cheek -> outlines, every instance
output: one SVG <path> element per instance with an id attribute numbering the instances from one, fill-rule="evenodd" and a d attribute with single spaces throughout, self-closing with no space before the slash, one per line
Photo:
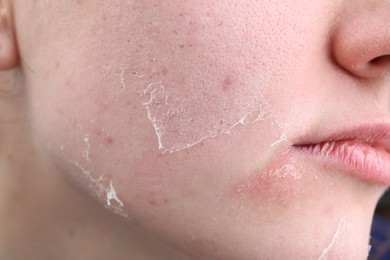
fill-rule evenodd
<path id="1" fill-rule="evenodd" d="M 95 22 L 82 30 L 83 37 L 78 41 L 66 41 L 68 52 L 67 57 L 61 56 L 65 43 L 54 41 L 47 55 L 52 56 L 56 63 L 34 91 L 32 115 L 35 119 L 35 130 L 46 150 L 53 154 L 61 167 L 77 176 L 81 176 L 98 186 L 99 194 L 112 195 L 110 180 L 114 179 L 114 187 L 119 187 L 120 193 L 130 198 L 149 183 L 155 182 L 159 189 L 172 186 L 171 182 L 183 161 L 190 161 L 190 168 L 182 170 L 191 173 L 199 162 L 204 163 L 208 155 L 213 156 L 207 148 L 200 148 L 182 160 L 169 159 L 159 160 L 161 153 L 170 154 L 196 147 L 205 141 L 210 141 L 217 152 L 225 151 L 216 167 L 224 168 L 223 163 L 234 160 L 240 167 L 253 167 L 266 157 L 258 151 L 270 154 L 270 145 L 282 135 L 274 119 L 276 109 L 272 107 L 273 101 L 267 98 L 267 92 L 278 90 L 279 66 L 287 57 L 291 57 L 291 68 L 294 64 L 294 48 L 287 56 L 283 46 L 295 32 L 287 30 L 281 37 L 271 33 L 284 22 L 277 17 L 264 19 L 262 26 L 249 17 L 248 10 L 263 10 L 258 6 L 241 6 L 236 11 L 227 4 L 213 4 L 208 1 L 199 1 L 197 5 L 182 4 L 162 3 L 155 1 L 148 1 L 138 5 L 120 6 L 100 9 L 101 16 L 93 18 Z M 271 200 L 275 194 L 280 194 L 282 201 L 284 194 L 293 194 L 295 190 L 281 191 L 277 184 L 288 189 L 291 176 L 279 177 L 287 169 L 279 165 L 265 180 L 259 172 L 253 180 L 239 184 L 244 193 L 255 198 L 257 193 Z M 266 136 L 255 133 L 239 143 L 231 134 L 235 128 L 242 125 L 249 129 L 261 125 L 268 131 Z M 129 180 L 136 180 L 145 185 L 140 187 Z M 41 64 L 42 70 L 46 72 L 47 64 Z M 288 67 L 283 73 L 288 74 Z M 271 128 L 276 130 L 269 134 Z M 130 20 L 128 13 L 133 14 Z"/>

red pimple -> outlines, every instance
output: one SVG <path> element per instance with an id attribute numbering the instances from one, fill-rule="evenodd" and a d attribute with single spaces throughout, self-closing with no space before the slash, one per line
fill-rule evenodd
<path id="1" fill-rule="evenodd" d="M 109 145 L 113 144 L 114 140 L 110 135 L 109 137 L 107 137 L 105 141 L 107 142 L 105 143 Z"/>
<path id="2" fill-rule="evenodd" d="M 222 90 L 225 92 L 230 90 L 233 86 L 233 82 L 230 76 L 228 76 L 223 80 L 222 85 Z"/>

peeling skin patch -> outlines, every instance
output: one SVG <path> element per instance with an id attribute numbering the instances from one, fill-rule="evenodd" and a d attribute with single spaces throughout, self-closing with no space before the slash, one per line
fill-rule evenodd
<path id="1" fill-rule="evenodd" d="M 101 188 L 103 179 L 103 176 L 101 176 L 97 179 L 93 178 L 93 177 L 90 172 L 90 171 L 85 169 L 81 164 L 76 161 L 70 161 L 70 163 L 74 165 L 78 168 L 80 169 L 84 176 L 88 178 L 90 182 L 94 184 L 97 187 Z"/>
<path id="2" fill-rule="evenodd" d="M 273 177 L 275 180 L 283 178 L 287 178 L 289 177 L 295 180 L 301 179 L 302 177 L 300 173 L 295 167 L 294 165 L 290 164 L 286 164 L 280 168 L 270 172 L 266 174 L 265 178 Z"/>
<path id="3" fill-rule="evenodd" d="M 323 251 L 321 255 L 318 259 L 319 260 L 324 260 L 329 259 L 331 252 L 344 241 L 348 240 L 345 236 L 353 229 L 352 225 L 345 220 L 345 218 L 341 218 L 339 222 L 336 230 L 330 242 L 327 246 Z M 334 259 L 334 256 L 330 258 Z"/>
<path id="4" fill-rule="evenodd" d="M 124 217 L 127 217 L 127 214 L 121 209 L 125 206 L 122 200 L 120 200 L 115 189 L 112 181 L 111 180 L 107 188 L 105 185 L 104 174 L 100 175 L 98 178 L 94 178 L 90 170 L 89 170 L 79 162 L 75 160 L 70 160 L 69 163 L 73 165 L 79 169 L 83 175 L 90 183 L 90 188 L 96 191 L 98 198 L 103 199 L 105 196 L 106 206 L 112 210 L 116 213 Z M 84 136 L 84 140 L 86 147 L 82 154 L 82 156 L 87 162 L 91 162 L 90 153 L 91 144 L 89 139 L 89 135 Z"/>
<path id="5" fill-rule="evenodd" d="M 270 110 L 268 105 L 261 94 L 258 89 L 256 95 L 239 96 L 233 93 L 229 95 L 210 91 L 201 87 L 195 90 L 191 90 L 187 93 L 179 96 L 173 94 L 164 86 L 162 82 L 156 82 L 151 84 L 145 89 L 144 94 L 149 96 L 149 100 L 143 103 L 146 109 L 148 117 L 153 126 L 157 136 L 159 149 L 165 152 L 173 153 L 193 146 L 208 138 L 213 138 L 225 134 L 229 134 L 233 128 L 239 125 L 253 124 L 265 119 L 269 114 Z"/>
<path id="6" fill-rule="evenodd" d="M 108 206 L 112 206 L 112 202 L 110 201 L 114 201 L 121 207 L 125 206 L 124 205 L 123 202 L 119 199 L 115 190 L 113 186 L 112 180 L 106 193 L 106 201 Z"/>
<path id="7" fill-rule="evenodd" d="M 125 69 L 123 65 L 121 65 L 120 70 L 121 70 L 119 75 L 120 77 L 120 83 L 122 87 L 122 88 L 126 88 L 127 87 L 125 82 L 124 77 Z"/>
<path id="8" fill-rule="evenodd" d="M 278 140 L 272 144 L 271 143 L 271 147 L 273 147 L 284 142 L 287 142 L 287 137 L 286 133 L 282 133 L 282 135 L 281 135 L 279 140 Z"/>
<path id="9" fill-rule="evenodd" d="M 122 216 L 127 217 L 127 214 L 121 209 L 124 207 L 124 203 L 120 200 L 117 194 L 112 181 L 110 181 L 109 187 L 105 187 L 104 182 L 104 177 L 102 174 L 100 177 L 96 178 L 93 177 L 90 171 L 85 168 L 79 163 L 76 161 L 70 161 L 68 162 L 72 164 L 78 168 L 79 168 L 83 175 L 89 180 L 92 185 L 92 187 L 91 188 L 96 190 L 96 193 L 99 198 L 103 198 L 105 195 L 106 206 L 112 210 L 116 213 Z"/>

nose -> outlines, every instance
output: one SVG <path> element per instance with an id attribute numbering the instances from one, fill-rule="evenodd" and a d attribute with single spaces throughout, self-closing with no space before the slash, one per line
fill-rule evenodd
<path id="1" fill-rule="evenodd" d="M 352 3 L 344 9 L 340 11 L 339 16 L 336 18 L 332 38 L 332 55 L 336 63 L 354 76 L 363 79 L 377 79 L 386 77 L 390 78 L 390 1 L 385 0 L 365 1 L 346 1 Z"/>

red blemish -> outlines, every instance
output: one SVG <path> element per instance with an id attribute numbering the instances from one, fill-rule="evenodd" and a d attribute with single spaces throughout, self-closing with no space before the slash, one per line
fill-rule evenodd
<path id="1" fill-rule="evenodd" d="M 182 49 L 185 47 L 184 43 L 183 45 L 182 43 L 179 47 Z"/>
<path id="2" fill-rule="evenodd" d="M 229 192 L 230 196 L 234 198 L 247 198 L 257 204 L 260 203 L 271 202 L 271 203 L 276 201 L 283 205 L 288 205 L 288 201 L 296 195 L 300 188 L 299 187 L 301 183 L 300 181 L 294 179 L 294 177 L 287 174 L 283 177 L 280 176 L 284 174 L 282 169 L 286 165 L 291 165 L 291 161 L 284 157 L 279 159 L 264 169 L 258 169 L 252 172 L 249 176 L 240 180 L 232 186 Z M 279 174 L 275 174 L 278 170 Z"/>
<path id="3" fill-rule="evenodd" d="M 149 192 L 150 199 L 149 197 L 148 203 L 153 206 L 161 206 L 169 203 L 169 199 L 165 198 L 165 197 L 160 195 L 159 193 L 152 191 L 153 192 Z"/>
<path id="4" fill-rule="evenodd" d="M 105 141 L 107 142 L 105 143 L 109 145 L 113 144 L 114 140 L 110 135 L 109 137 L 107 137 Z"/>
<path id="5" fill-rule="evenodd" d="M 228 91 L 232 88 L 233 84 L 233 82 L 230 76 L 228 76 L 223 80 L 222 85 L 222 89 L 224 92 Z"/>
<path id="6" fill-rule="evenodd" d="M 65 84 L 66 86 L 70 86 L 72 83 L 72 81 L 69 77 L 67 80 L 66 78 Z"/>
<path id="7" fill-rule="evenodd" d="M 98 129 L 94 130 L 94 134 L 98 137 L 100 137 L 102 133 L 102 131 L 99 127 Z"/>
<path id="8" fill-rule="evenodd" d="M 168 69 L 164 67 L 162 70 L 162 74 L 165 76 L 168 74 L 169 70 Z"/>
<path id="9" fill-rule="evenodd" d="M 57 110 L 59 115 L 64 115 L 64 111 L 60 109 Z"/>

